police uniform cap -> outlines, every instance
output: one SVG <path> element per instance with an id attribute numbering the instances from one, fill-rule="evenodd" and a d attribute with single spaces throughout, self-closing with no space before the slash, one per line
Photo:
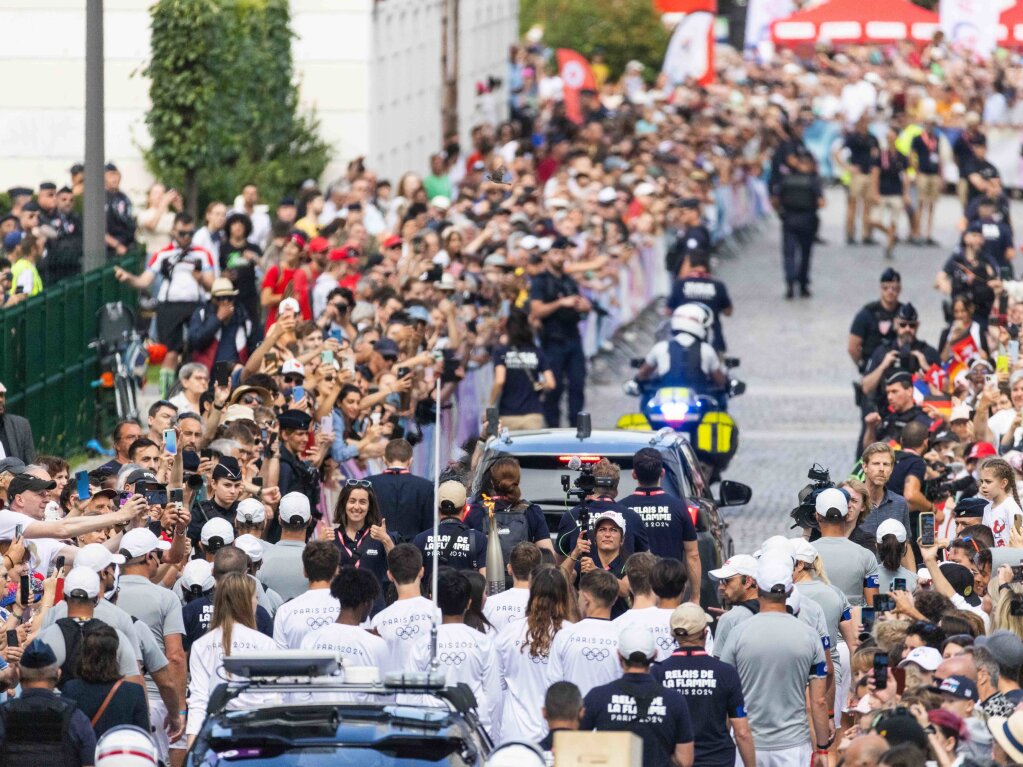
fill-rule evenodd
<path id="1" fill-rule="evenodd" d="M 236 458 L 229 456 L 222 456 L 215 467 L 212 475 L 214 480 L 220 479 L 241 480 L 240 466 Z"/>
<path id="2" fill-rule="evenodd" d="M 312 419 L 308 414 L 302 411 L 293 409 L 290 409 L 285 411 L 278 416 L 278 422 L 281 429 L 307 430 L 310 426 Z"/>

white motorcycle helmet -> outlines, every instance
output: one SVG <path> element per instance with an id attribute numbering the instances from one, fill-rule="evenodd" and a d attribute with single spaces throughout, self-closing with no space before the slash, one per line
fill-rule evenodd
<path id="1" fill-rule="evenodd" d="M 95 767 L 156 767 L 159 763 L 159 751 L 151 736 L 138 726 L 124 725 L 110 729 L 98 740 L 95 755 Z"/>
<path id="2" fill-rule="evenodd" d="M 701 340 L 706 340 L 708 332 L 712 322 L 711 312 L 704 305 L 697 303 L 687 303 L 676 308 L 671 317 L 670 324 L 673 332 L 685 332 Z"/>
<path id="3" fill-rule="evenodd" d="M 486 767 L 546 767 L 546 760 L 538 747 L 531 743 L 511 742 L 502 745 L 492 751 L 486 761 Z"/>

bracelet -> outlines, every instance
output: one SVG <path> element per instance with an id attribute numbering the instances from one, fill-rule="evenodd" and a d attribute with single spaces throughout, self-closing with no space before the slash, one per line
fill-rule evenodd
<path id="1" fill-rule="evenodd" d="M 223 404 L 219 406 L 215 403 L 213 403 L 213 408 L 218 411 L 222 411 L 224 408 Z"/>
<path id="2" fill-rule="evenodd" d="M 183 709 L 183 710 L 178 711 L 179 715 L 183 716 L 187 715 L 187 709 Z"/>
<path id="3" fill-rule="evenodd" d="M 830 752 L 827 750 L 815 750 L 814 753 L 816 755 L 822 755 L 829 756 Z"/>

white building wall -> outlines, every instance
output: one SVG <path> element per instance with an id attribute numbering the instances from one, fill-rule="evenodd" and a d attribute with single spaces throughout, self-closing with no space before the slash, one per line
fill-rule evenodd
<path id="1" fill-rule="evenodd" d="M 292 0 L 294 67 L 303 107 L 316 110 L 322 137 L 331 144 L 334 158 L 323 177 L 327 182 L 342 175 L 349 160 L 363 154 L 369 165 L 394 182 L 406 170 L 426 173 L 428 155 L 441 146 L 442 74 L 440 67 L 442 0 Z M 0 190 L 16 184 L 35 185 L 42 180 L 66 183 L 70 166 L 84 158 L 85 0 L 0 0 L 0 30 L 6 32 L 0 50 L 0 80 L 5 84 L 0 113 Z M 149 53 L 149 0 L 105 0 L 106 106 L 106 155 L 122 169 L 125 191 L 140 201 L 151 181 L 141 154 L 150 140 L 145 124 L 149 82 L 141 73 Z M 461 28 L 459 110 L 463 142 L 478 114 L 475 84 L 491 75 L 506 79 L 507 48 L 517 37 L 518 0 L 461 0 Z M 496 97 L 498 120 L 507 115 L 505 84 Z"/>

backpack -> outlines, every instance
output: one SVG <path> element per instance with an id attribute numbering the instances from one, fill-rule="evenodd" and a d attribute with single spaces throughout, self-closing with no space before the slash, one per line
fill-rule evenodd
<path id="1" fill-rule="evenodd" d="M 58 688 L 62 690 L 69 680 L 79 677 L 78 668 L 82 644 L 85 634 L 107 624 L 98 619 L 93 618 L 82 624 L 74 619 L 65 617 L 55 621 L 62 633 L 65 646 L 65 659 L 60 668 L 61 673 Z"/>
<path id="2" fill-rule="evenodd" d="M 817 209 L 818 196 L 816 186 L 816 180 L 815 176 L 807 174 L 790 173 L 782 177 L 779 190 L 779 198 L 782 208 L 788 211 L 797 212 L 811 212 Z"/>
<path id="3" fill-rule="evenodd" d="M 504 561 L 509 563 L 512 550 L 517 543 L 530 541 L 529 527 L 525 512 L 529 507 L 527 503 L 521 502 L 514 507 L 499 509 L 495 509 L 494 514 Z"/>

